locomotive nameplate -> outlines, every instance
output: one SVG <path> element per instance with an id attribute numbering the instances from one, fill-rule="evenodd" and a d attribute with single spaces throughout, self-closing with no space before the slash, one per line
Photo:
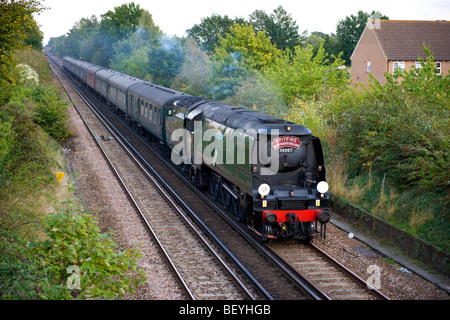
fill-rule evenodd
<path id="1" fill-rule="evenodd" d="M 275 151 L 279 150 L 279 152 L 288 152 L 286 153 L 292 152 L 300 147 L 301 143 L 299 138 L 294 136 L 281 136 L 283 137 L 278 137 L 272 140 L 272 147 Z"/>

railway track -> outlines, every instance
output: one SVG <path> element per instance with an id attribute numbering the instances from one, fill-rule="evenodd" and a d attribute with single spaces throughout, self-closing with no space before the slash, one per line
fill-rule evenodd
<path id="1" fill-rule="evenodd" d="M 219 299 L 223 300 L 234 299 L 257 299 L 254 295 L 220 256 L 218 249 L 211 245 L 201 230 L 191 222 L 187 215 L 156 178 L 148 171 L 122 142 L 120 137 L 90 109 L 88 101 L 83 98 L 83 102 L 73 103 L 94 138 L 106 159 L 125 189 L 134 205 L 144 220 L 178 278 L 189 299 Z M 67 93 L 74 102 L 73 94 L 67 86 L 68 79 L 61 79 L 60 74 L 56 73 Z"/>
<path id="2" fill-rule="evenodd" d="M 291 241 L 285 242 L 273 242 L 268 245 L 273 251 L 289 263 L 295 269 L 301 273 L 332 300 L 389 300 L 389 298 L 374 288 L 367 285 L 366 281 L 362 279 L 312 243 L 304 244 Z"/>
<path id="3" fill-rule="evenodd" d="M 386 299 L 383 295 L 373 294 L 372 290 L 364 289 L 365 283 L 351 282 L 346 275 L 340 275 L 342 267 L 331 266 L 328 258 L 318 257 L 318 253 L 313 253 L 311 248 L 304 248 L 296 241 L 290 248 L 284 247 L 288 243 L 274 243 L 267 247 L 263 245 L 241 225 L 235 221 L 235 218 L 225 213 L 219 205 L 215 204 L 197 190 L 198 196 L 203 198 L 203 208 L 205 203 L 220 215 L 232 228 L 237 229 L 243 238 L 254 247 L 260 257 L 259 260 L 247 250 L 242 253 L 238 253 L 240 244 L 233 245 L 233 242 L 239 242 L 235 236 L 231 235 L 232 240 L 224 240 L 229 232 L 216 228 L 217 223 L 207 223 L 212 218 L 207 215 L 200 216 L 201 220 L 206 221 L 207 227 L 212 229 L 214 233 L 221 234 L 221 241 L 225 242 L 227 246 L 232 246 L 233 253 L 245 261 L 245 256 L 253 257 L 252 266 L 262 266 L 260 270 L 256 267 L 254 272 L 258 274 L 265 268 L 268 276 L 260 278 L 260 281 L 266 283 L 273 273 L 279 275 L 281 268 L 286 276 L 274 280 L 279 284 L 267 284 L 270 298 L 279 299 Z M 319 267 L 322 278 L 311 272 L 305 272 L 310 268 L 314 269 L 314 266 Z M 300 291 L 286 293 L 291 286 L 302 287 Z M 142 140 L 134 133 L 135 137 L 127 134 L 126 140 Z M 178 189 L 179 181 L 171 184 L 174 189 Z M 261 260 L 270 260 L 273 267 L 267 268 L 267 262 Z M 182 201 L 190 201 L 190 196 L 184 197 Z M 306 261 L 312 262 L 312 267 L 307 267 Z M 281 291 L 278 286 L 288 288 Z M 141 148 L 138 153 L 146 153 Z M 304 265 L 300 264 L 299 260 L 304 260 Z M 328 263 L 328 267 L 321 267 Z M 194 188 L 188 182 L 189 187 Z M 201 211 L 198 207 L 195 211 Z M 329 272 L 323 271 L 328 268 Z M 175 193 L 181 191 L 175 190 Z"/>

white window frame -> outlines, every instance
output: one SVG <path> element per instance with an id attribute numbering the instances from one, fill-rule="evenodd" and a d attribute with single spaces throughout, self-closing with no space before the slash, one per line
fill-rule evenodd
<path id="1" fill-rule="evenodd" d="M 366 72 L 369 73 L 371 72 L 371 61 L 369 61 L 371 60 L 367 61 L 366 66 Z"/>
<path id="2" fill-rule="evenodd" d="M 437 75 L 441 75 L 442 71 L 442 62 L 436 62 Z"/>
<path id="3" fill-rule="evenodd" d="M 399 68 L 403 71 L 405 70 L 405 61 L 396 61 L 394 62 L 393 63 L 393 71 L 394 73 L 396 69 Z"/>
<path id="4" fill-rule="evenodd" d="M 421 62 L 420 61 L 416 61 L 415 64 L 415 68 L 417 69 L 421 69 L 422 67 Z"/>

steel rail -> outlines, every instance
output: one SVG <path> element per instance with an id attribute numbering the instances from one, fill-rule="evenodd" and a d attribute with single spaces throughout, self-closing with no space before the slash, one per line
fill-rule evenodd
<path id="1" fill-rule="evenodd" d="M 178 201 L 181 205 L 189 214 L 215 242 L 241 270 L 266 298 L 270 300 L 275 300 L 266 289 L 258 281 L 245 267 L 235 256 L 220 240 L 206 225 L 195 213 L 176 193 L 164 180 L 154 169 L 126 139 L 119 133 L 118 133 L 122 138 L 122 139 L 145 166 L 151 171 L 153 176 L 164 185 L 167 192 Z M 170 166 L 168 167 L 172 170 L 184 180 L 186 179 Z M 157 152 L 153 153 L 162 160 L 162 161 L 166 162 Z M 143 143 L 148 146 L 149 145 L 138 136 L 135 136 Z M 103 120 L 110 124 L 111 127 L 113 127 L 107 119 L 103 117 Z M 150 150 L 153 152 L 153 150 L 150 146 Z M 134 134 L 134 132 L 130 130 Z M 190 184 L 187 185 L 191 186 Z"/>
<path id="2" fill-rule="evenodd" d="M 356 274 L 327 253 L 312 243 L 309 243 L 310 248 L 311 247 L 344 272 L 348 275 L 359 284 L 362 286 L 367 286 L 367 289 L 368 287 L 370 293 L 379 298 L 385 300 L 390 300 L 390 298 L 389 297 L 385 295 L 377 289 L 369 284 L 363 279 Z"/>
<path id="3" fill-rule="evenodd" d="M 92 137 L 93 137 L 96 144 L 100 149 L 102 154 L 118 179 L 134 206 L 141 216 L 149 229 L 153 237 L 169 263 L 177 276 L 183 287 L 186 292 L 191 299 L 195 300 L 195 298 L 189 287 L 183 278 L 181 274 L 170 257 L 167 251 L 162 244 L 156 234 L 153 228 L 144 214 L 131 192 L 126 185 L 122 178 L 104 149 L 98 141 L 91 127 L 78 107 L 65 86 L 55 71 L 51 67 L 64 89 L 72 104 L 81 118 L 84 124 Z M 71 82 L 63 75 L 68 82 Z M 73 89 L 78 92 L 76 88 Z"/>
<path id="4" fill-rule="evenodd" d="M 244 238 L 248 242 L 285 273 L 287 277 L 293 281 L 298 286 L 303 289 L 315 300 L 330 300 L 330 298 L 277 255 L 269 248 L 253 238 L 240 224 L 233 219 L 199 190 L 194 186 L 179 172 L 172 166 L 168 163 L 167 167 L 171 170 L 181 179 L 204 201 L 226 221 L 230 225 L 238 231 Z M 210 233 L 215 240 L 240 267 L 266 297 L 271 300 L 275 299 L 270 294 L 258 281 L 239 261 L 211 231 L 204 223 L 175 192 L 170 186 L 167 186 L 168 189 L 177 200 L 185 206 L 190 215 L 199 223 L 206 232 Z M 146 142 L 127 126 L 126 126 L 132 134 L 144 144 L 162 161 L 167 164 L 167 161 Z M 129 147 L 133 150 L 143 163 L 148 163 L 131 145 L 127 143 Z M 148 164 L 154 175 L 163 181 L 163 178 Z M 106 107 L 111 113 L 115 116 L 110 110 Z M 106 118 L 105 121 L 109 122 Z"/>
<path id="5" fill-rule="evenodd" d="M 202 242 L 226 270 L 228 273 L 239 286 L 247 297 L 254 300 L 256 299 L 252 294 L 211 246 L 206 239 L 202 236 L 194 225 L 190 222 L 176 203 L 175 201 L 168 196 L 166 190 L 168 186 L 162 187 L 158 182 L 148 171 L 125 145 L 123 142 L 123 138 L 119 132 L 118 136 L 114 131 L 94 109 L 93 112 L 116 139 L 120 143 L 123 148 L 151 181 L 171 204 Z M 76 105 L 63 83 L 61 82 L 64 89 L 71 100 L 75 108 L 80 115 L 84 123 L 93 137 L 117 177 L 120 181 L 135 207 L 143 219 L 172 267 L 183 285 L 190 298 L 195 300 L 195 297 L 172 260 L 164 246 L 160 241 L 153 228 L 134 197 L 107 154 L 96 138 L 93 131 L 79 109 Z M 92 105 L 80 90 L 62 73 L 61 73 L 74 88 L 74 89 L 88 106 L 92 109 Z"/>
<path id="6" fill-rule="evenodd" d="M 248 242 L 279 268 L 298 286 L 305 290 L 313 299 L 320 300 L 332 300 L 325 293 L 318 288 L 270 248 L 255 239 L 243 226 L 195 187 L 179 172 L 172 166 L 168 163 L 168 167 L 177 175 L 201 198 L 214 210 L 230 225 L 240 233 L 245 239 Z M 179 202 L 186 206 L 191 215 L 202 227 L 205 231 L 210 232 L 208 228 L 197 216 L 183 201 L 170 187 L 167 187 L 169 192 L 173 193 Z M 157 152 L 151 146 L 132 130 L 127 127 L 132 134 L 144 144 L 163 162 L 167 163 L 165 159 Z M 242 265 L 241 267 L 259 288 L 261 292 L 265 294 L 269 299 L 273 299 L 270 295 Z M 146 162 L 139 153 L 127 141 L 126 143 L 140 159 L 144 164 Z M 158 173 L 154 171 L 149 164 L 147 164 L 151 169 L 158 180 L 162 179 Z M 235 260 L 234 255 L 229 250 L 224 247 L 230 257 Z M 213 238 L 222 246 L 224 245 L 213 234 Z M 238 266 L 241 263 L 236 259 Z M 104 120 L 109 123 L 107 119 Z M 110 111 L 108 107 L 106 109 Z"/>

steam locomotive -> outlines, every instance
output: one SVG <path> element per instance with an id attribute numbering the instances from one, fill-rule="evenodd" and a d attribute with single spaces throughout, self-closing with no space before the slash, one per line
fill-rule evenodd
<path id="1" fill-rule="evenodd" d="M 69 57 L 63 57 L 63 67 L 81 81 L 109 105 L 115 113 L 124 119 L 145 138 L 159 142 L 161 151 L 177 166 L 192 183 L 209 191 L 211 196 L 264 240 L 279 239 L 293 239 L 309 241 L 318 235 L 325 237 L 327 223 L 330 219 L 328 186 L 325 176 L 324 158 L 320 140 L 306 127 L 257 112 L 235 107 L 224 103 L 190 95 L 129 76 L 122 73 Z"/>

